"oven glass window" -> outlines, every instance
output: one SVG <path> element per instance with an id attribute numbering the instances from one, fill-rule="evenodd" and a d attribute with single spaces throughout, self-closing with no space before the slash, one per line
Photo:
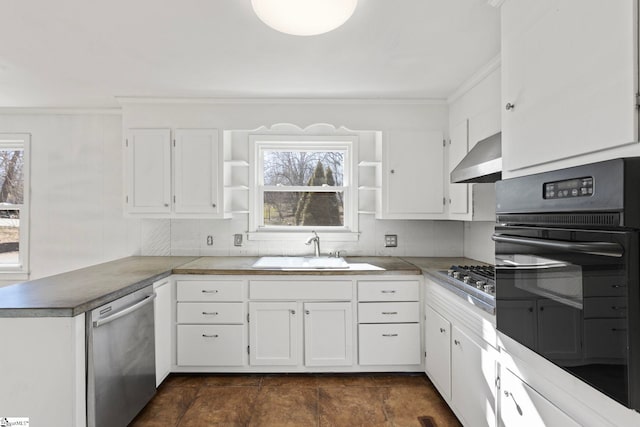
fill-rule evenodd
<path id="1" fill-rule="evenodd" d="M 496 303 L 497 327 L 502 332 L 622 403 L 628 404 L 627 378 L 628 374 L 628 258 L 630 254 L 630 233 L 618 232 L 512 227 L 496 227 L 496 233 L 506 238 L 496 243 Z"/>

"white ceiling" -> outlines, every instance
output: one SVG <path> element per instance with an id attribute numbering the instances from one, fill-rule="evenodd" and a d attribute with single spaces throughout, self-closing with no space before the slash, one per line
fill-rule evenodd
<path id="1" fill-rule="evenodd" d="M 486 0 L 361 0 L 352 18 L 340 28 L 324 35 L 305 37 L 284 35 L 265 26 L 253 13 L 249 0 L 121 0 L 99 1 L 77 0 L 3 0 L 0 16 L 0 107 L 118 107 L 116 96 L 255 98 L 259 97 L 384 98 L 445 98 L 476 71 L 499 53 L 499 9 L 489 6 Z"/>

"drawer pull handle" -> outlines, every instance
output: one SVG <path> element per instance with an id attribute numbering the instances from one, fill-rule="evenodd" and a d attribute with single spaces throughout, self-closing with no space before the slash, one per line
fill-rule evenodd
<path id="1" fill-rule="evenodd" d="M 217 290 L 202 290 L 202 293 L 210 293 L 214 294 L 220 292 Z"/>
<path id="2" fill-rule="evenodd" d="M 618 306 L 611 306 L 611 309 L 615 311 L 626 310 L 626 307 Z"/>
<path id="3" fill-rule="evenodd" d="M 399 335 L 396 333 L 392 333 L 394 334 L 382 334 L 383 337 L 396 337 Z"/>
<path id="4" fill-rule="evenodd" d="M 396 315 L 398 314 L 397 310 L 396 312 L 382 312 L 383 315 Z"/>
<path id="5" fill-rule="evenodd" d="M 443 328 L 439 328 L 441 333 L 445 333 L 446 331 L 447 330 Z"/>
<path id="6" fill-rule="evenodd" d="M 614 332 L 625 332 L 628 330 L 625 328 L 611 328 L 611 331 Z"/>
<path id="7" fill-rule="evenodd" d="M 217 338 L 220 336 L 217 334 L 210 335 L 204 334 L 202 334 L 202 337 L 209 338 Z"/>
<path id="8" fill-rule="evenodd" d="M 220 314 L 217 312 L 202 312 L 202 315 L 215 315 L 213 316 Z"/>
<path id="9" fill-rule="evenodd" d="M 396 293 L 396 290 L 383 290 L 380 292 L 385 294 L 389 293 Z"/>

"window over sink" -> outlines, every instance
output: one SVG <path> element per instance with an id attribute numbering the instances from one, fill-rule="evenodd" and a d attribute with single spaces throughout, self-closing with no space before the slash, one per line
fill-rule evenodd
<path id="1" fill-rule="evenodd" d="M 341 232 L 357 232 L 357 194 L 354 173 L 354 147 L 357 142 L 357 137 L 345 136 L 267 135 L 251 137 L 253 157 L 251 164 L 252 174 L 250 219 L 252 230 L 261 233 L 272 232 L 303 231 L 307 232 L 311 230 Z"/>

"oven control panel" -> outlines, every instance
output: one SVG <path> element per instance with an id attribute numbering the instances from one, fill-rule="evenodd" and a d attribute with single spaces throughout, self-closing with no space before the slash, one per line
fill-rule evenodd
<path id="1" fill-rule="evenodd" d="M 559 181 L 544 183 L 543 194 L 544 199 L 556 199 L 582 197 L 589 197 L 593 195 L 594 187 L 594 181 L 593 177 L 583 177 L 581 178 L 576 178 Z"/>

